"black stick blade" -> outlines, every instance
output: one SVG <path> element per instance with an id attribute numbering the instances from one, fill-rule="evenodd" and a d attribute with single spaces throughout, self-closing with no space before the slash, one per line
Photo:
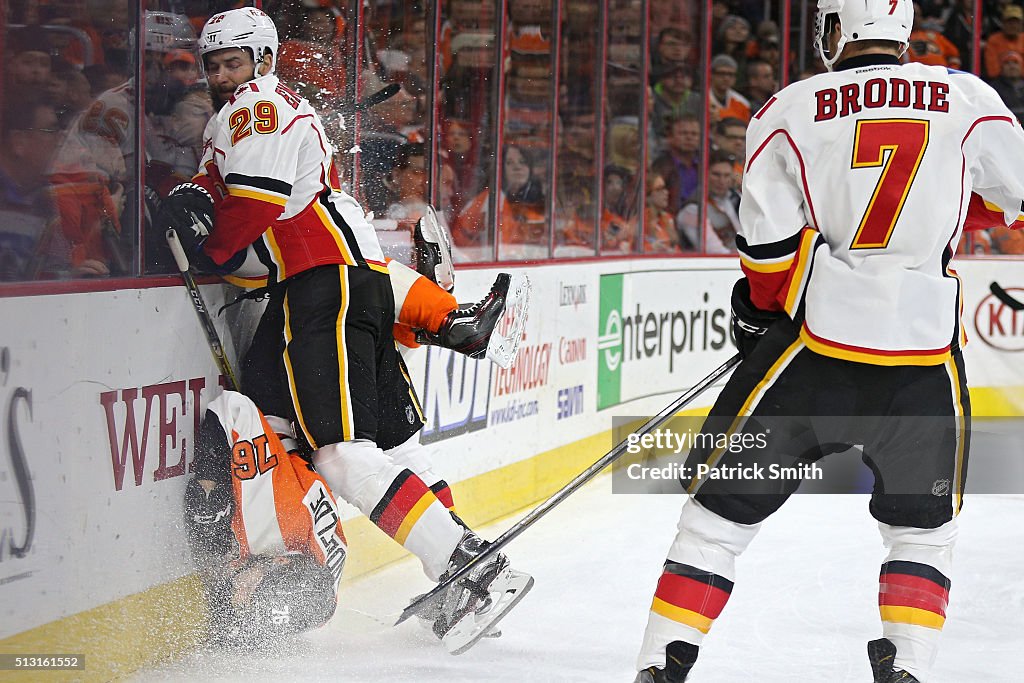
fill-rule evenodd
<path id="1" fill-rule="evenodd" d="M 1017 299 L 1012 296 L 997 283 L 993 281 L 990 285 L 990 290 L 994 296 L 1000 300 L 1004 304 L 1015 311 L 1020 311 L 1024 310 L 1024 302 Z"/>

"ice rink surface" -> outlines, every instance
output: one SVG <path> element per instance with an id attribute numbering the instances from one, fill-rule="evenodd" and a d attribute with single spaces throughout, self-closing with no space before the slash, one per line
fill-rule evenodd
<path id="1" fill-rule="evenodd" d="M 507 548 L 515 566 L 536 576 L 535 589 L 502 621 L 503 636 L 484 640 L 462 656 L 449 656 L 427 631 L 411 620 L 394 629 L 391 625 L 410 597 L 430 587 L 416 559 L 408 559 L 360 580 L 344 584 L 336 617 L 324 628 L 286 643 L 279 651 L 252 655 L 207 651 L 163 667 L 139 672 L 132 681 L 332 681 L 501 682 L 580 681 L 631 683 L 635 674 L 634 663 L 660 568 L 673 537 L 682 495 L 612 495 L 611 478 L 605 475 L 576 493 Z M 885 554 L 862 495 L 796 495 L 770 519 L 739 562 L 737 581 L 731 600 L 706 641 L 691 678 L 695 683 L 786 682 L 813 680 L 870 682 L 865 643 L 881 635 L 876 604 L 878 567 Z M 1020 681 L 1024 650 L 1024 497 L 968 496 L 961 516 L 948 615 L 934 677 L 936 683 Z M 479 531 L 493 539 L 514 521 L 510 518 Z"/>

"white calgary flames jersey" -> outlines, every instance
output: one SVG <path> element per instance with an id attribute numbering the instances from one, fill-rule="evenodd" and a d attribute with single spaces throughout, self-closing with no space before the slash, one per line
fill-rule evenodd
<path id="1" fill-rule="evenodd" d="M 214 230 L 203 249 L 220 264 L 251 243 L 270 270 L 271 281 L 279 281 L 314 266 L 330 264 L 344 264 L 386 271 L 383 254 L 373 228 L 356 201 L 341 190 L 333 160 L 333 150 L 321 122 L 309 103 L 284 85 L 273 75 L 264 76 L 240 85 L 231 100 L 209 121 L 204 134 L 204 152 L 198 175 L 212 179 L 225 197 L 216 206 Z"/>
<path id="2" fill-rule="evenodd" d="M 90 182 L 105 185 L 111 181 L 125 181 L 134 171 L 134 119 L 135 103 L 134 81 L 130 80 L 117 87 L 103 93 L 75 118 L 53 162 L 53 174 L 63 177 L 61 182 Z"/>
<path id="3" fill-rule="evenodd" d="M 234 507 L 232 530 L 238 542 L 241 560 L 253 555 L 281 555 L 291 551 L 308 554 L 332 571 L 336 581 L 340 578 L 347 555 L 347 546 L 336 502 L 325 482 L 305 460 L 286 451 L 280 440 L 253 402 L 242 394 L 225 391 L 207 406 L 217 415 L 228 439 L 232 454 L 231 466 Z"/>
<path id="4" fill-rule="evenodd" d="M 898 65 L 895 59 L 875 55 L 847 60 L 845 69 L 792 84 L 770 99 L 751 121 L 747 138 L 747 160 L 740 213 L 742 234 L 737 243 L 756 307 L 784 311 L 795 318 L 803 310 L 802 338 L 809 348 L 825 355 L 881 365 L 929 365 L 942 363 L 964 339 L 960 323 L 961 285 L 950 264 L 970 209 L 1002 207 L 996 215 L 1004 223 L 1018 228 L 1024 190 L 1024 132 L 994 90 L 973 75 L 920 64 Z"/>

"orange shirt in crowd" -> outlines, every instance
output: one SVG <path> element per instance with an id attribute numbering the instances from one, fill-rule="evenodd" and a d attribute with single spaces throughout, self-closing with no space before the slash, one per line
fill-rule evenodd
<path id="1" fill-rule="evenodd" d="M 1002 59 L 1006 52 L 1013 51 L 1024 54 L 1024 31 L 1012 40 L 1000 31 L 992 34 L 986 40 L 984 54 L 985 74 L 989 77 L 995 77 L 1000 76 Z"/>
<path id="2" fill-rule="evenodd" d="M 343 57 L 337 44 L 325 45 L 299 40 L 281 43 L 277 64 L 277 70 L 280 77 L 288 81 L 313 85 L 324 95 L 330 97 L 340 97 L 344 95 L 346 81 Z"/>
<path id="3" fill-rule="evenodd" d="M 959 51 L 953 43 L 940 33 L 932 30 L 918 30 L 911 33 L 909 48 L 907 53 L 910 61 L 930 65 L 959 68 L 961 61 Z"/>
<path id="4" fill-rule="evenodd" d="M 1012 230 L 1005 226 L 998 226 L 991 229 L 989 233 L 994 252 L 1000 254 L 1005 254 L 1020 255 L 1024 254 L 1024 230 Z"/>
<path id="5" fill-rule="evenodd" d="M 547 237 L 545 214 L 542 207 L 529 204 L 507 201 L 502 192 L 499 198 L 499 209 L 501 242 L 505 244 L 545 244 Z M 457 246 L 475 246 L 487 243 L 489 190 L 485 189 L 466 205 L 456 218 L 452 227 L 453 240 Z"/>
<path id="6" fill-rule="evenodd" d="M 746 123 L 750 121 L 752 113 L 749 101 L 741 95 L 735 91 L 731 89 L 727 92 L 725 102 L 721 103 L 717 101 L 712 91 L 709 90 L 708 94 L 710 99 L 712 111 L 717 110 L 717 117 L 712 117 L 715 122 L 729 118 L 736 118 Z"/>
<path id="7" fill-rule="evenodd" d="M 645 231 L 644 250 L 648 253 L 666 253 L 679 251 L 678 236 L 673 217 L 670 212 L 658 210 L 648 206 L 645 210 Z"/>
<path id="8" fill-rule="evenodd" d="M 626 218 L 606 208 L 602 211 L 601 222 L 601 243 L 600 248 L 602 252 L 609 251 L 620 251 L 624 253 L 632 252 L 634 247 L 635 222 Z"/>

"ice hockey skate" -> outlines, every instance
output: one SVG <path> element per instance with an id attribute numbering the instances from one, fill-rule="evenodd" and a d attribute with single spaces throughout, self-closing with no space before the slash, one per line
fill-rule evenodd
<path id="1" fill-rule="evenodd" d="M 423 330 L 418 332 L 417 341 L 424 344 L 431 344 L 451 349 L 475 359 L 488 358 L 502 367 L 509 367 L 517 354 L 528 309 L 530 281 L 524 276 L 514 277 L 507 273 L 500 273 L 488 293 L 481 301 L 469 306 L 460 307 L 448 314 L 436 334 Z M 507 310 L 513 310 L 512 322 L 503 331 L 496 329 Z M 510 289 L 514 279 L 518 283 L 510 297 Z M 514 307 L 508 309 L 510 302 Z"/>
<path id="2" fill-rule="evenodd" d="M 918 679 L 911 674 L 901 669 L 894 669 L 893 664 L 897 650 L 894 644 L 886 637 L 868 642 L 867 646 L 869 659 L 873 677 L 873 683 L 919 683 Z"/>
<path id="3" fill-rule="evenodd" d="M 434 634 L 434 624 L 442 614 L 441 607 L 443 596 L 439 596 L 436 600 L 424 606 L 416 615 L 416 619 L 420 626 L 426 630 Z M 485 633 L 483 637 L 490 638 L 497 638 L 502 635 L 502 631 L 498 628 L 492 628 Z M 419 599 L 422 594 L 413 599 Z"/>
<path id="4" fill-rule="evenodd" d="M 498 553 L 482 562 L 440 596 L 435 608 L 439 614 L 433 624 L 433 631 L 441 640 L 447 651 L 454 655 L 462 654 L 484 637 L 494 637 L 496 624 L 532 589 L 534 581 L 532 576 L 512 569 L 505 554 Z M 447 576 L 464 566 L 474 557 L 487 547 L 487 543 L 468 530 L 453 553 L 448 570 L 439 580 L 444 581 Z"/>
<path id="5" fill-rule="evenodd" d="M 672 641 L 666 648 L 666 665 L 664 669 L 652 666 L 639 671 L 633 683 L 684 683 L 696 660 L 699 649 L 696 645 L 680 641 Z"/>
<path id="6" fill-rule="evenodd" d="M 423 275 L 450 293 L 455 289 L 454 270 L 450 233 L 447 228 L 440 223 L 432 206 L 428 205 L 425 214 L 417 221 L 413 236 L 416 271 Z"/>

